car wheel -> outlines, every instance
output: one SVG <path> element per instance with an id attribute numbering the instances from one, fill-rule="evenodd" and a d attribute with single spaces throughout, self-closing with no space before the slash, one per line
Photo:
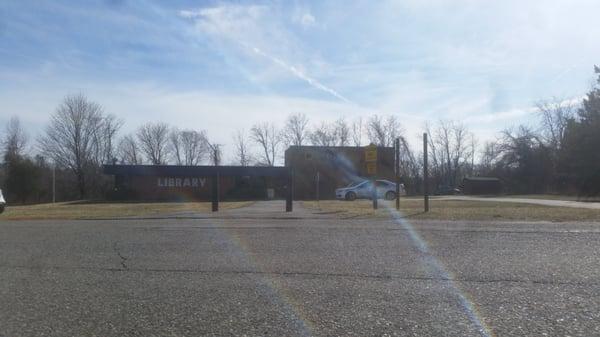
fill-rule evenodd
<path id="1" fill-rule="evenodd" d="M 3 213 L 5 208 L 5 206 L 4 205 L 0 205 L 0 213 Z"/>
<path id="2" fill-rule="evenodd" d="M 388 200 L 393 200 L 397 197 L 396 196 L 395 192 L 391 191 L 388 191 L 385 195 L 385 199 Z"/>
<path id="3" fill-rule="evenodd" d="M 356 193 L 354 192 L 350 192 L 346 193 L 345 199 L 349 201 L 354 201 L 356 198 Z"/>

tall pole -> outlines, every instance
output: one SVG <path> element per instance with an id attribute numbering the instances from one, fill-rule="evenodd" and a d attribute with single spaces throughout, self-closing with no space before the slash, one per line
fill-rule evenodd
<path id="1" fill-rule="evenodd" d="M 378 200 L 376 182 L 376 178 L 374 175 L 371 180 L 372 188 L 372 205 L 374 210 L 378 209 Z"/>
<path id="2" fill-rule="evenodd" d="M 220 173 L 216 172 L 215 173 L 212 177 L 212 191 L 211 195 L 212 203 L 212 212 L 217 212 L 219 208 L 219 174 Z"/>
<path id="3" fill-rule="evenodd" d="M 400 138 L 395 139 L 395 182 L 396 201 L 395 199 L 396 209 L 399 210 L 400 208 Z"/>
<path id="4" fill-rule="evenodd" d="M 377 190 L 376 184 L 377 166 L 378 162 L 377 151 L 377 145 L 371 144 L 365 148 L 365 159 L 367 171 L 367 174 L 370 178 L 372 206 L 375 211 L 378 207 Z"/>
<path id="5" fill-rule="evenodd" d="M 315 184 L 316 194 L 316 199 L 317 203 L 319 203 L 320 197 L 319 189 L 320 185 L 320 174 L 318 170 L 316 173 L 316 180 Z"/>
<path id="6" fill-rule="evenodd" d="M 217 170 L 212 177 L 212 197 L 211 195 L 212 203 L 212 212 L 217 212 L 219 207 L 218 202 L 219 204 L 219 181 L 220 179 L 218 169 Z M 216 146 L 213 153 L 214 159 L 214 165 L 218 167 L 218 149 Z"/>
<path id="7" fill-rule="evenodd" d="M 293 210 L 293 198 L 294 188 L 293 183 L 294 185 L 293 178 L 293 169 L 290 167 L 288 167 L 287 178 L 287 186 L 286 207 L 286 212 L 292 212 Z"/>
<path id="8" fill-rule="evenodd" d="M 52 173 L 52 203 L 55 203 L 56 201 L 56 173 L 55 175 L 56 167 L 56 163 L 54 163 Z"/>
<path id="9" fill-rule="evenodd" d="M 427 133 L 424 133 L 423 136 L 423 184 L 424 206 L 424 211 L 427 212 L 429 211 L 429 188 L 428 165 L 428 148 Z"/>

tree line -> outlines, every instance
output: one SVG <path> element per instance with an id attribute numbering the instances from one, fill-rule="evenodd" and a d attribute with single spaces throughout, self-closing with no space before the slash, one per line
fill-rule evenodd
<path id="1" fill-rule="evenodd" d="M 536 193 L 553 192 L 575 194 L 584 197 L 596 196 L 600 194 L 600 105 L 600 68 L 594 67 L 595 73 L 598 77 L 596 83 L 588 93 L 580 104 L 567 100 L 550 99 L 537 104 L 537 111 L 540 121 L 536 127 L 522 125 L 502 131 L 498 140 L 484 144 L 480 167 L 480 171 L 484 174 L 502 177 L 508 186 L 508 190 L 517 193 Z"/>
<path id="2" fill-rule="evenodd" d="M 210 140 L 205 130 L 180 129 L 161 122 L 151 122 L 141 125 L 133 132 L 121 135 L 122 120 L 111 114 L 106 113 L 100 104 L 92 101 L 82 94 L 68 95 L 56 109 L 41 136 L 31 141 L 16 116 L 6 124 L 2 139 L 3 163 L 0 169 L 0 182 L 9 201 L 22 203 L 50 201 L 52 196 L 51 176 L 55 176 L 57 200 L 69 200 L 104 197 L 110 191 L 111 183 L 101 172 L 102 164 L 197 165 L 222 165 L 223 146 Z M 490 176 L 502 178 L 508 193 L 567 193 L 588 196 L 600 194 L 600 105 L 600 68 L 594 67 L 599 79 L 581 103 L 554 99 L 539 102 L 535 108 L 540 122 L 535 126 L 521 125 L 501 131 L 494 140 L 480 144 L 472 132 L 460 121 L 443 120 L 425 124 L 422 131 L 428 134 L 428 147 L 430 162 L 430 183 L 433 188 L 442 186 L 457 187 L 465 176 Z M 284 150 L 290 146 L 363 146 L 371 143 L 380 146 L 393 146 L 395 139 L 400 138 L 401 174 L 410 191 L 417 192 L 422 180 L 422 151 L 416 151 L 409 146 L 401 120 L 393 115 L 374 115 L 349 121 L 345 118 L 313 123 L 302 112 L 288 115 L 283 125 L 267 122 L 258 123 L 246 130 L 236 130 L 232 136 L 231 164 L 273 166 L 282 161 Z"/>

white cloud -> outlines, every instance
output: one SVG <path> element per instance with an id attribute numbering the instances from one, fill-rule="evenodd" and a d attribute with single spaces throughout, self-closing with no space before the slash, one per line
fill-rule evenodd
<path id="1" fill-rule="evenodd" d="M 314 25 L 316 21 L 313 15 L 309 13 L 306 13 L 302 15 L 300 22 L 304 27 L 309 27 Z"/>
<path id="2" fill-rule="evenodd" d="M 179 11 L 180 16 L 193 20 L 199 30 L 209 34 L 213 34 L 220 38 L 225 38 L 237 41 L 242 41 L 249 38 L 257 33 L 260 29 L 260 24 L 259 20 L 263 18 L 268 9 L 264 6 L 252 5 L 247 6 L 237 5 L 221 5 L 221 6 L 202 8 L 190 10 L 183 10 Z"/>
<path id="3" fill-rule="evenodd" d="M 209 35 L 221 42 L 232 42 L 238 47 L 242 47 L 242 51 L 250 51 L 257 55 L 266 59 L 273 64 L 284 70 L 290 75 L 301 80 L 314 88 L 327 93 L 349 104 L 351 101 L 336 90 L 322 83 L 314 77 L 308 75 L 303 64 L 298 66 L 285 59 L 285 55 L 299 55 L 304 54 L 292 34 L 281 24 L 265 14 L 274 9 L 260 6 L 223 5 L 215 7 L 179 11 L 182 17 L 195 20 L 196 26 L 201 33 Z M 305 13 L 298 18 L 298 22 L 304 26 L 312 25 L 316 21 L 310 13 Z"/>
<path id="4" fill-rule="evenodd" d="M 0 122 L 10 114 L 17 114 L 30 123 L 41 125 L 66 93 L 82 91 L 106 106 L 107 111 L 125 118 L 129 129 L 149 120 L 164 120 L 179 126 L 206 129 L 218 141 L 226 144 L 232 131 L 240 127 L 247 128 L 257 121 L 270 120 L 281 123 L 289 112 L 304 112 L 314 121 L 373 114 L 394 114 L 401 118 L 408 135 L 416 139 L 425 120 L 454 119 L 463 121 L 481 137 L 491 137 L 504 127 L 532 120 L 532 102 L 553 96 L 568 97 L 585 93 L 592 78 L 592 66 L 600 52 L 600 44 L 595 43 L 600 31 L 596 18 L 598 0 L 553 1 L 549 2 L 508 0 L 494 3 L 475 0 L 409 0 L 404 1 L 352 2 L 325 5 L 313 2 L 312 7 L 286 2 L 263 2 L 268 5 L 223 4 L 211 7 L 181 10 L 178 17 L 165 5 L 143 6 L 133 11 L 93 11 L 79 6 L 67 6 L 65 18 L 82 17 L 91 24 L 89 45 L 146 40 L 155 48 L 153 59 L 144 59 L 150 52 L 110 48 L 114 53 L 99 53 L 95 50 L 69 50 L 74 44 L 68 32 L 77 32 L 79 20 L 65 20 L 65 30 L 29 31 L 35 21 L 24 18 L 8 24 L 9 29 L 18 23 L 17 36 L 41 35 L 34 40 L 47 43 L 55 55 L 43 64 L 37 55 L 25 55 L 32 48 L 6 48 L 11 64 L 23 61 L 23 67 L 4 66 L 0 70 L 0 103 Z M 218 83 L 221 93 L 202 90 L 213 83 Z M 152 81 L 153 85 L 133 85 L 124 81 Z M 191 71 L 204 77 L 201 82 L 186 76 Z M 220 67 L 231 67 L 234 71 L 221 71 Z M 55 45 L 54 40 L 64 40 L 62 45 Z M 187 57 L 195 62 L 178 62 Z M 105 19 L 94 21 L 99 14 Z"/>
<path id="5" fill-rule="evenodd" d="M 292 22 L 301 26 L 305 29 L 307 29 L 316 25 L 316 20 L 314 16 L 309 12 L 305 11 L 296 11 L 292 18 Z"/>
<path id="6" fill-rule="evenodd" d="M 522 117 L 527 116 L 531 116 L 535 113 L 536 109 L 533 107 L 529 107 L 525 108 L 518 108 L 512 109 L 505 111 L 499 112 L 478 114 L 474 114 L 464 119 L 465 122 L 471 124 L 478 124 L 482 123 L 484 124 L 503 123 L 507 121 L 513 121 Z"/>

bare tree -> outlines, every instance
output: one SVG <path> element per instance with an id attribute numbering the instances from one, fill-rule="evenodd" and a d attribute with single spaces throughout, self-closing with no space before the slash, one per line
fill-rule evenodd
<path id="1" fill-rule="evenodd" d="M 222 154 L 222 145 L 220 144 L 207 142 L 210 154 L 209 155 L 211 163 L 215 166 L 219 166 L 221 162 Z"/>
<path id="2" fill-rule="evenodd" d="M 489 141 L 484 143 L 482 151 L 480 160 L 481 170 L 484 174 L 490 174 L 498 159 L 500 154 L 500 150 L 498 148 L 498 143 L 494 141 Z"/>
<path id="3" fill-rule="evenodd" d="M 521 125 L 517 129 L 512 128 L 503 131 L 501 137 L 498 142 L 498 148 L 499 154 L 496 167 L 507 180 L 509 190 L 515 191 L 519 193 L 543 193 L 547 191 L 551 188 L 554 171 L 552 164 L 551 151 L 545 144 L 539 134 L 529 127 Z"/>
<path id="4" fill-rule="evenodd" d="M 412 177 L 414 179 L 418 178 L 420 174 L 422 166 L 421 164 L 422 160 L 417 159 L 414 154 L 405 138 L 402 136 L 399 137 L 400 143 L 400 159 L 400 163 L 401 175 L 406 178 Z"/>
<path id="5" fill-rule="evenodd" d="M 469 166 L 474 153 L 473 149 L 476 143 L 475 138 L 462 123 L 439 120 L 433 133 L 427 124 L 426 131 L 430 134 L 429 149 L 429 153 L 432 160 L 432 173 L 445 184 L 456 186 L 460 175 L 464 172 L 465 166 Z"/>
<path id="6" fill-rule="evenodd" d="M 402 135 L 402 129 L 400 123 L 396 117 L 392 115 L 385 117 L 374 115 L 369 120 L 367 126 L 367 132 L 370 142 L 379 146 L 383 146 L 387 147 L 392 146 L 395 139 Z"/>
<path id="7" fill-rule="evenodd" d="M 249 166 L 251 162 L 251 157 L 249 151 L 248 143 L 248 139 L 244 131 L 245 130 L 239 130 L 233 135 L 235 145 L 237 162 L 242 166 Z"/>
<path id="8" fill-rule="evenodd" d="M 288 117 L 285 123 L 285 126 L 282 135 L 286 145 L 298 146 L 302 146 L 307 137 L 308 130 L 307 129 L 308 123 L 309 121 L 305 114 L 301 113 L 293 114 Z"/>
<path id="9" fill-rule="evenodd" d="M 276 129 L 275 125 L 271 123 L 263 123 L 261 124 L 256 124 L 250 129 L 251 134 L 250 136 L 253 141 L 261 147 L 262 151 L 262 160 L 264 165 L 270 166 L 274 166 L 281 141 L 280 133 Z"/>
<path id="10" fill-rule="evenodd" d="M 181 132 L 178 128 L 174 127 L 169 134 L 169 140 L 168 149 L 170 153 L 173 158 L 174 163 L 177 165 L 183 165 L 183 161 L 182 156 L 183 158 L 182 149 Z"/>
<path id="11" fill-rule="evenodd" d="M 9 158 L 19 157 L 23 155 L 28 140 L 27 136 L 21 126 L 20 121 L 18 117 L 14 116 L 9 121 L 6 126 L 6 133 L 2 142 L 3 152 L 5 160 L 9 160 Z"/>
<path id="12" fill-rule="evenodd" d="M 551 170 L 551 174 L 556 177 L 559 170 L 560 153 L 562 152 L 566 131 L 569 125 L 570 121 L 574 120 L 578 107 L 570 100 L 564 100 L 553 98 L 548 100 L 538 102 L 536 105 L 541 122 L 539 133 L 541 138 L 548 149 L 551 159 L 550 164 Z M 554 179 L 552 183 L 558 188 L 558 180 Z"/>
<path id="13" fill-rule="evenodd" d="M 166 163 L 167 159 L 167 147 L 169 139 L 169 127 L 167 124 L 159 122 L 160 123 L 147 123 L 138 128 L 137 135 L 140 147 L 149 162 L 154 165 L 162 165 Z"/>
<path id="14" fill-rule="evenodd" d="M 543 141 L 537 132 L 527 126 L 521 125 L 517 128 L 510 128 L 506 129 L 501 132 L 501 137 L 497 144 L 497 149 L 500 159 L 505 166 L 518 166 L 519 162 L 523 161 L 525 156 L 523 154 L 529 151 L 533 148 L 546 148 Z"/>
<path id="15" fill-rule="evenodd" d="M 536 107 L 541 118 L 541 134 L 548 146 L 555 151 L 558 151 L 561 147 L 568 121 L 574 117 L 576 112 L 577 108 L 570 100 L 562 100 L 555 98 L 551 98 L 553 99 L 537 102 Z"/>
<path id="16" fill-rule="evenodd" d="M 326 146 L 328 147 L 336 145 L 336 131 L 332 125 L 330 125 L 326 122 L 322 121 L 322 122 L 315 126 L 309 136 L 312 144 L 316 146 Z"/>
<path id="17" fill-rule="evenodd" d="M 346 121 L 343 117 L 338 119 L 334 122 L 334 133 L 336 137 L 336 139 L 337 145 L 342 146 L 346 146 L 349 144 L 350 140 L 350 129 Z"/>
<path id="18" fill-rule="evenodd" d="M 112 163 L 115 159 L 115 142 L 116 136 L 123 123 L 124 122 L 113 115 L 106 115 L 101 117 L 101 122 L 98 129 L 94 132 L 94 141 L 95 147 L 94 151 L 95 161 L 98 163 Z"/>
<path id="19" fill-rule="evenodd" d="M 119 142 L 118 149 L 117 151 L 120 158 L 121 163 L 126 164 L 133 165 L 137 165 L 142 164 L 141 150 L 134 135 L 129 135 L 123 136 Z"/>
<path id="20" fill-rule="evenodd" d="M 178 165 L 183 165 L 192 166 L 199 165 L 206 155 L 209 149 L 208 142 L 205 131 L 185 130 L 181 130 L 174 128 L 169 135 L 170 147 L 174 161 Z"/>
<path id="21" fill-rule="evenodd" d="M 199 165 L 202 161 L 206 155 L 209 150 L 208 143 L 208 139 L 205 131 L 186 130 L 182 131 L 180 136 L 182 144 L 183 156 L 185 165 Z"/>
<path id="22" fill-rule="evenodd" d="M 358 147 L 362 145 L 363 129 L 363 122 L 362 117 L 360 117 L 352 123 L 352 139 L 353 145 Z"/>
<path id="23" fill-rule="evenodd" d="M 465 165 L 469 163 L 470 159 L 471 152 L 469 150 L 469 144 L 470 134 L 463 123 L 454 123 L 453 126 L 454 146 L 452 149 L 452 170 L 453 174 L 451 180 L 454 186 L 458 185 L 458 178 L 459 170 L 463 169 Z"/>
<path id="24" fill-rule="evenodd" d="M 443 166 L 440 164 L 443 159 L 443 153 L 437 148 L 437 144 L 434 133 L 432 132 L 430 124 L 427 121 L 425 124 L 425 133 L 429 134 L 428 141 L 428 154 L 430 165 L 430 170 L 432 178 L 438 178 L 443 175 Z"/>
<path id="25" fill-rule="evenodd" d="M 102 108 L 99 104 L 89 100 L 82 94 L 66 96 L 52 117 L 44 135 L 40 138 L 39 143 L 41 150 L 55 161 L 58 165 L 69 168 L 76 175 L 80 197 L 85 197 L 87 190 L 87 176 L 90 168 L 99 164 L 96 160 L 98 159 L 98 130 L 102 130 L 104 118 Z"/>
<path id="26" fill-rule="evenodd" d="M 474 133 L 470 133 L 470 139 L 469 143 L 470 153 L 471 164 L 470 166 L 469 173 L 471 176 L 474 175 L 475 167 L 475 154 L 477 150 L 478 142 L 476 137 Z"/>

